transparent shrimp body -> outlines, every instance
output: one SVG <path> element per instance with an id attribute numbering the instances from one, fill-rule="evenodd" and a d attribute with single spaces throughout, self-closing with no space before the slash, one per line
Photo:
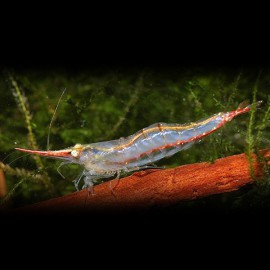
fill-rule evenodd
<path id="1" fill-rule="evenodd" d="M 100 142 L 82 146 L 82 150 L 78 156 L 77 161 L 72 161 L 84 165 L 85 186 L 92 186 L 92 182 L 98 179 L 112 176 L 121 172 L 129 172 L 152 167 L 150 165 L 165 157 L 169 157 L 182 150 L 187 149 L 202 138 L 214 131 L 218 128 L 223 125 L 224 121 L 228 121 L 228 113 L 220 113 L 210 118 L 186 125 L 175 124 L 157 123 L 139 131 L 133 135 L 128 137 L 110 141 Z"/>

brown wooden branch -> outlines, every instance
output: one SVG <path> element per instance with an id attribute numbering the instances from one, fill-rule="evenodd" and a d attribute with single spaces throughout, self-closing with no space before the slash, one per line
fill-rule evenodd
<path id="1" fill-rule="evenodd" d="M 242 154 L 219 159 L 212 164 L 205 162 L 181 166 L 173 169 L 157 170 L 150 170 L 135 173 L 128 177 L 103 183 L 94 187 L 94 195 L 89 194 L 87 190 L 72 193 L 63 197 L 57 198 L 42 202 L 15 210 L 18 212 L 33 212 L 38 213 L 45 212 L 49 213 L 61 210 L 65 210 L 75 212 L 79 210 L 92 211 L 115 209 L 119 210 L 145 208 L 157 205 L 170 205 L 185 200 L 192 200 L 210 195 L 234 191 L 245 185 L 254 181 L 250 174 L 250 168 L 248 160 L 245 154 Z M 253 163 L 254 175 L 258 178 L 263 177 L 263 170 L 261 165 L 254 154 Z M 262 150 L 261 152 L 265 157 L 270 156 L 270 150 Z M 110 187 L 110 182 L 113 189 L 113 193 Z"/>
<path id="2" fill-rule="evenodd" d="M 0 198 L 1 198 L 5 197 L 7 193 L 7 189 L 5 176 L 3 171 L 0 167 Z"/>

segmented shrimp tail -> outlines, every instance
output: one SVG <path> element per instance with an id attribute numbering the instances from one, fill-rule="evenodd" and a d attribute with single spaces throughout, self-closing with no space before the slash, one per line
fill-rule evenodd
<path id="1" fill-rule="evenodd" d="M 242 114 L 249 112 L 254 105 L 255 105 L 256 108 L 260 107 L 260 105 L 264 102 L 262 101 L 258 101 L 254 104 L 250 104 L 249 100 L 244 100 L 246 101 L 241 102 L 236 110 L 227 113 L 226 121 L 231 121 L 234 117 L 239 115 Z"/>
<path id="2" fill-rule="evenodd" d="M 251 103 L 250 105 L 250 101 L 247 99 L 240 103 L 237 109 L 238 110 L 247 109 L 251 109 L 252 105 Z M 261 101 L 257 101 L 255 104 L 256 108 L 260 107 L 263 102 L 262 99 Z"/>

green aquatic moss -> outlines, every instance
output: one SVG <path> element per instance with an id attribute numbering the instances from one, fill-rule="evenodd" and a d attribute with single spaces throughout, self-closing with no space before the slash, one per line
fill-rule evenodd
<path id="1" fill-rule="evenodd" d="M 27 127 L 30 145 L 32 149 L 37 150 L 37 145 L 35 137 L 32 128 L 33 122 L 32 124 L 31 115 L 29 109 L 28 99 L 20 88 L 17 82 L 10 73 L 9 75 L 8 73 L 8 78 L 10 82 L 11 86 L 10 88 L 18 107 L 21 111 L 24 117 L 26 126 Z M 37 166 L 41 168 L 45 168 L 39 156 L 38 155 L 35 159 L 37 163 Z"/>
<path id="2" fill-rule="evenodd" d="M 28 132 L 29 146 L 30 144 L 31 149 L 35 150 L 39 149 L 38 148 L 35 136 L 32 129 L 35 125 L 32 121 L 32 117 L 30 111 L 27 97 L 22 90 L 13 76 L 9 73 L 8 72 L 7 77 L 10 83 L 10 89 L 14 97 L 18 107 L 22 114 L 23 115 Z M 50 179 L 47 174 L 43 163 L 40 157 L 38 156 L 33 155 L 33 159 L 34 159 L 39 170 L 40 170 L 44 171 L 44 175 L 46 175 L 41 182 L 45 187 L 47 189 L 51 192 L 53 189 L 53 187 L 50 182 Z M 9 198 L 11 193 L 9 193 L 8 196 Z M 14 193 L 13 189 L 12 191 L 12 195 Z"/>

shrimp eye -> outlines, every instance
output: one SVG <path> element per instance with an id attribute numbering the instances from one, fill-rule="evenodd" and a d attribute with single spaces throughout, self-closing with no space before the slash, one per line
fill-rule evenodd
<path id="1" fill-rule="evenodd" d="M 71 154 L 73 157 L 78 157 L 79 153 L 77 150 L 73 150 L 72 149 Z"/>

